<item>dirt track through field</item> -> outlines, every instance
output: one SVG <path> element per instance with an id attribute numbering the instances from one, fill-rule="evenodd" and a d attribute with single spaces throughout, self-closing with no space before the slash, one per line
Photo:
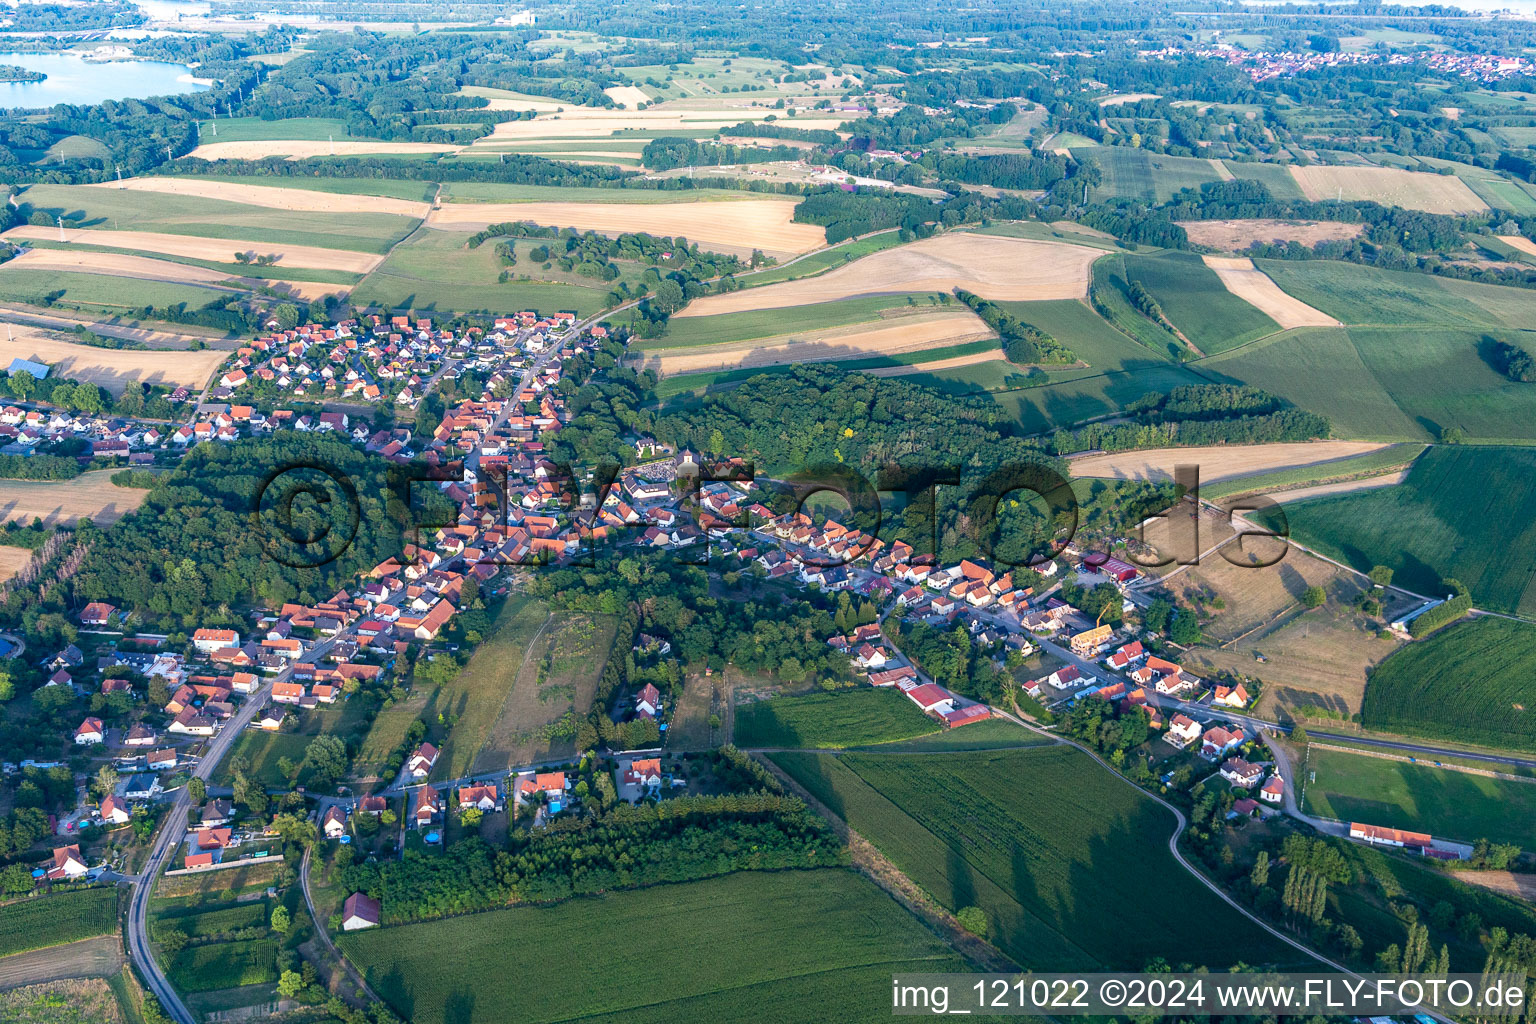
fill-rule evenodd
<path id="1" fill-rule="evenodd" d="M 1383 443 L 1348 441 L 1307 442 L 1153 449 L 1093 455 L 1072 460 L 1069 465 L 1072 476 L 1123 479 L 1146 479 L 1172 480 L 1175 465 L 1197 465 L 1200 469 L 1200 479 L 1206 483 L 1287 468 L 1307 466 L 1363 454 L 1386 447 Z"/>
<path id="2" fill-rule="evenodd" d="M 978 317 L 964 309 L 897 318 L 895 323 L 863 324 L 720 345 L 656 351 L 653 358 L 641 364 L 646 368 L 656 368 L 662 376 L 716 369 L 755 367 L 864 358 L 881 355 L 893 355 L 951 346 L 995 336 Z"/>
<path id="3" fill-rule="evenodd" d="M 433 212 L 427 220 L 428 227 L 475 230 L 497 222 L 528 221 L 547 226 L 568 227 L 605 233 L 644 232 L 664 236 L 681 236 L 708 249 L 747 255 L 755 247 L 775 256 L 794 255 L 826 245 L 822 227 L 792 222 L 795 201 L 772 199 L 732 200 L 634 204 L 537 202 L 525 203 L 450 203 Z"/>
<path id="4" fill-rule="evenodd" d="M 139 231 L 83 230 L 65 231 L 66 242 L 126 249 L 134 249 L 226 263 L 232 263 L 237 252 L 279 256 L 275 266 L 290 266 L 317 269 L 331 269 L 365 274 L 382 262 L 383 255 L 308 246 Z M 7 231 L 4 236 L 11 239 L 52 240 L 57 239 L 57 229 L 25 224 Z"/>
<path id="5" fill-rule="evenodd" d="M 113 188 L 206 198 L 280 210 L 305 212 L 348 213 L 352 212 L 393 214 L 419 218 L 426 216 L 431 204 L 383 196 L 340 194 L 309 189 L 276 187 L 194 178 L 147 177 L 100 183 L 92 187 Z"/>
<path id="6" fill-rule="evenodd" d="M 249 160 L 280 156 L 293 160 L 312 157 L 366 155 L 401 155 L 451 152 L 462 148 L 455 145 L 402 142 L 373 142 L 362 140 L 345 139 L 332 142 L 324 140 L 257 140 L 201 144 L 188 154 L 190 157 L 212 161 L 226 159 Z"/>
<path id="7" fill-rule="evenodd" d="M 1276 493 L 1275 500 L 1285 504 L 1316 498 L 1327 497 L 1397 485 L 1407 480 L 1410 470 L 1405 469 L 1379 476 L 1317 485 Z"/>
<path id="8" fill-rule="evenodd" d="M 69 481 L 0 480 L 0 522 L 20 518 L 30 522 L 34 516 L 40 516 L 46 525 L 72 524 L 82 517 L 90 517 L 97 526 L 108 525 L 137 508 L 149 494 L 147 489 L 118 487 L 110 483 L 110 476 L 117 471 L 108 469 L 89 472 Z"/>
<path id="9" fill-rule="evenodd" d="M 1364 225 L 1322 221 L 1291 221 L 1267 219 L 1234 219 L 1230 220 L 1179 221 L 1192 243 L 1234 252 L 1246 249 L 1254 243 L 1282 243 L 1296 241 L 1308 246 L 1327 240 L 1349 240 L 1358 236 Z"/>
<path id="10" fill-rule="evenodd" d="M 168 349 L 110 349 L 71 343 L 66 336 L 35 327 L 18 324 L 7 324 L 8 335 L 0 338 L 0 368 L 8 366 L 13 359 L 20 358 L 46 363 L 54 367 L 55 375 L 97 383 L 120 395 L 128 381 L 200 388 L 229 353 L 214 349 L 187 351 Z"/>
<path id="11" fill-rule="evenodd" d="M 125 962 L 118 939 L 115 934 L 0 958 L 0 989 L 9 989 L 27 985 L 78 977 L 107 977 L 119 971 Z"/>
<path id="12" fill-rule="evenodd" d="M 676 314 L 679 318 L 821 303 L 860 296 L 912 292 L 946 292 L 960 287 L 994 300 L 1038 300 L 1086 297 L 1090 265 L 1103 251 L 1084 246 L 959 232 L 941 235 L 870 255 L 815 277 L 703 297 Z"/>
<path id="13" fill-rule="evenodd" d="M 1257 268 L 1250 259 L 1243 257 L 1219 257 L 1206 255 L 1203 259 L 1207 266 L 1214 270 L 1228 291 L 1252 305 L 1267 315 L 1284 329 L 1306 326 L 1339 326 L 1341 322 L 1283 291 L 1273 280 Z"/>
<path id="14" fill-rule="evenodd" d="M 11 269 L 48 270 L 67 272 L 82 272 L 179 283 L 220 284 L 230 280 L 229 274 L 200 267 L 152 258 L 78 249 L 66 250 L 34 248 L 0 266 L 0 275 Z"/>
<path id="15" fill-rule="evenodd" d="M 1449 214 L 1485 212 L 1488 208 L 1462 180 L 1454 176 L 1415 172 L 1390 167 L 1330 166 L 1315 165 L 1306 167 L 1291 166 L 1291 173 L 1307 199 L 1325 201 L 1338 199 L 1371 201 L 1430 213 Z"/>

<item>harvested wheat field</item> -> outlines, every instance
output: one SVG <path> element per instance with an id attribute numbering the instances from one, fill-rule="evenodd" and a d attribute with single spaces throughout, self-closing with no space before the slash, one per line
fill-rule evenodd
<path id="1" fill-rule="evenodd" d="M 874 376 L 888 377 L 931 372 L 957 368 L 995 361 L 1006 362 L 1006 356 L 998 349 L 910 365 L 872 368 L 862 371 Z"/>
<path id="2" fill-rule="evenodd" d="M 604 90 L 605 94 L 621 106 L 632 110 L 637 109 L 640 104 L 650 103 L 650 98 L 641 88 L 633 86 L 613 86 Z"/>
<path id="3" fill-rule="evenodd" d="M 192 178 L 148 177 L 98 183 L 92 187 L 125 189 L 214 199 L 267 208 L 303 212 L 347 213 L 356 212 L 393 214 L 421 218 L 427 214 L 431 204 L 383 196 L 357 195 L 325 192 L 310 189 L 274 187 Z"/>
<path id="4" fill-rule="evenodd" d="M 1526 254 L 1536 256 L 1536 243 L 1520 235 L 1501 235 L 1496 237 L 1501 241 Z"/>
<path id="5" fill-rule="evenodd" d="M 189 153 L 190 157 L 213 161 L 222 159 L 255 160 L 275 156 L 284 156 L 291 160 L 313 157 L 363 155 L 399 155 L 452 152 L 461 148 L 453 145 L 404 142 L 390 142 L 346 139 L 332 142 L 321 140 L 255 140 L 202 144 Z"/>
<path id="6" fill-rule="evenodd" d="M 1139 102 L 1143 100 L 1160 98 L 1160 94 L 1144 93 L 1121 93 L 1104 97 L 1098 101 L 1101 107 L 1109 107 Z"/>
<path id="7" fill-rule="evenodd" d="M 1415 172 L 1389 167 L 1291 166 L 1291 173 L 1304 194 L 1310 200 L 1323 201 L 1336 199 L 1370 201 L 1431 213 L 1454 214 L 1482 212 L 1489 208 L 1461 179 L 1454 176 Z"/>
<path id="8" fill-rule="evenodd" d="M 115 470 L 108 469 L 89 472 L 67 481 L 0 480 L 0 522 L 20 518 L 30 522 L 33 517 L 41 517 L 46 525 L 72 524 L 82 517 L 89 517 L 98 525 L 110 524 L 137 508 L 150 493 L 147 489 L 117 487 L 109 482 Z"/>
<path id="9" fill-rule="evenodd" d="M 278 256 L 277 263 L 288 266 L 366 273 L 375 268 L 383 259 L 382 255 L 308 246 L 148 232 L 86 229 L 66 232 L 66 241 L 88 245 L 141 250 L 232 264 L 236 253 L 243 252 Z M 14 228 L 4 234 L 7 239 L 50 240 L 58 236 L 55 228 L 26 225 Z"/>
<path id="10" fill-rule="evenodd" d="M 27 549 L 7 546 L 0 546 L 0 583 L 13 577 L 26 565 L 30 562 L 33 552 Z"/>
<path id="11" fill-rule="evenodd" d="M 8 337 L 0 338 L 0 365 L 9 365 L 12 359 L 21 358 L 49 364 L 58 376 L 94 382 L 120 395 L 128 381 L 201 388 L 229 353 L 215 349 L 204 349 L 199 351 L 156 349 L 109 349 L 72 343 L 65 335 L 26 325 L 7 324 Z"/>
<path id="12" fill-rule="evenodd" d="M 1202 257 L 1207 266 L 1214 270 L 1228 291 L 1257 308 L 1285 329 L 1306 326 L 1339 326 L 1339 321 L 1284 292 L 1275 282 L 1256 267 L 1250 259 L 1243 257 L 1219 257 L 1206 255 Z"/>
<path id="13" fill-rule="evenodd" d="M 961 344 L 995 336 L 976 315 L 964 309 L 898 316 L 893 323 L 864 324 L 709 346 L 655 351 L 641 366 L 656 369 L 662 376 L 708 370 L 757 367 L 865 358 L 883 355 L 895 355 Z"/>
<path id="14" fill-rule="evenodd" d="M 15 1024 L 61 1024 L 78 1021 L 93 1024 L 123 1024 L 122 1008 L 108 983 L 100 978 L 77 978 L 21 987 L 0 994 L 0 1019 Z"/>
<path id="15" fill-rule="evenodd" d="M 1075 459 L 1069 463 L 1073 477 L 1094 477 L 1120 479 L 1172 479 L 1175 465 L 1198 465 L 1202 482 L 1210 482 L 1280 469 L 1306 466 L 1367 453 L 1387 446 L 1380 443 L 1352 441 L 1307 442 L 1173 448 L 1118 452 Z"/>
<path id="16" fill-rule="evenodd" d="M 959 232 L 941 235 L 867 256 L 816 277 L 702 297 L 674 315 L 685 317 L 787 307 L 871 295 L 916 292 L 947 292 L 959 287 L 996 300 L 1037 300 L 1085 298 L 1091 264 L 1103 251 L 1083 246 Z"/>
<path id="17" fill-rule="evenodd" d="M 1321 241 L 1350 240 L 1361 234 L 1364 225 L 1322 221 L 1293 221 L 1262 219 L 1236 219 L 1230 220 L 1185 221 L 1178 222 L 1193 243 L 1233 252 L 1244 250 L 1255 243 L 1283 243 L 1295 241 L 1310 247 Z"/>
<path id="18" fill-rule="evenodd" d="M 34 248 L 0 266 L 0 275 L 11 269 L 79 271 L 116 276 L 183 283 L 218 284 L 229 280 L 229 274 L 205 268 L 147 257 L 83 250 L 38 249 Z"/>
<path id="19" fill-rule="evenodd" d="M 536 202 L 524 203 L 449 203 L 432 212 L 427 222 L 431 227 L 477 230 L 490 224 L 517 221 L 607 233 L 642 232 L 665 236 L 681 236 L 708 249 L 747 256 L 755 248 L 774 256 L 793 255 L 825 246 L 825 232 L 820 226 L 792 223 L 795 201 L 772 199 L 731 200 L 633 204 Z"/>

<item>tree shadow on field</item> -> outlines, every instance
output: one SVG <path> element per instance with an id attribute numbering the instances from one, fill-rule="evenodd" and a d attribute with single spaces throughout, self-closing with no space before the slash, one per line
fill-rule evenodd
<path id="1" fill-rule="evenodd" d="M 404 1019 L 409 1020 L 414 1017 L 415 999 L 408 982 L 398 963 L 393 963 L 386 974 L 379 976 L 373 968 L 368 969 L 365 978 L 370 988 L 375 992 L 398 1014 Z"/>
<path id="2" fill-rule="evenodd" d="M 950 880 L 955 912 L 975 904 L 976 893 L 972 866 L 957 849 L 951 846 L 947 850 L 947 874 Z"/>
<path id="3" fill-rule="evenodd" d="M 1290 564 L 1283 562 L 1278 567 L 1281 584 L 1287 594 L 1295 600 L 1300 600 L 1309 586 L 1305 577 Z"/>

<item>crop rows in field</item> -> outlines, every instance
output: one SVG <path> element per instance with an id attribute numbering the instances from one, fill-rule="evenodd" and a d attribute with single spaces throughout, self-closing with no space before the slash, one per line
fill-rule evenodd
<path id="1" fill-rule="evenodd" d="M 113 887 L 95 887 L 20 900 L 0 906 L 0 956 L 62 944 L 114 932 L 117 921 L 117 890 Z"/>
<path id="2" fill-rule="evenodd" d="M 170 958 L 168 977 L 178 989 L 190 992 L 209 991 L 277 981 L 276 961 L 277 943 L 271 939 L 253 940 L 186 947 Z"/>
<path id="3" fill-rule="evenodd" d="M 973 904 L 989 913 L 995 943 L 1022 964 L 1033 968 L 1138 967 L 1154 956 L 1224 968 L 1235 962 L 1294 962 L 1296 955 L 1249 927 L 1171 858 L 1165 842 L 1175 823 L 1167 812 L 1072 748 L 917 755 L 874 753 L 772 755 L 775 761 L 885 853 L 905 873 L 952 911 Z M 1184 909 L 1170 916 L 1163 908 L 1175 904 Z"/>
<path id="4" fill-rule="evenodd" d="M 1305 543 L 1364 572 L 1377 563 L 1395 569 L 1397 584 L 1422 594 L 1443 595 L 1445 578 L 1458 579 L 1470 589 L 1476 608 L 1530 615 L 1536 608 L 1536 529 L 1527 512 L 1536 500 L 1536 453 L 1527 448 L 1501 447 L 1435 446 L 1418 458 L 1403 485 L 1284 506 L 1293 536 Z"/>
<path id="5" fill-rule="evenodd" d="M 828 869 L 771 873 L 745 872 L 707 880 L 635 890 L 541 907 L 529 906 L 341 935 L 340 945 L 393 1010 L 420 1024 L 536 1024 L 557 1020 L 656 1022 L 736 1020 L 872 1022 L 889 1018 L 889 985 L 894 973 L 961 971 L 964 963 L 873 884 L 848 870 Z M 507 969 L 507 950 L 543 951 L 560 959 L 558 983 L 532 984 L 526 973 Z M 664 951 L 672 969 L 636 970 L 631 957 L 615 954 L 614 936 L 642 936 L 646 947 Z"/>
<path id="6" fill-rule="evenodd" d="M 908 739 L 936 732 L 940 724 L 924 715 L 909 699 L 894 690 L 860 689 L 850 691 L 778 697 L 737 707 L 735 715 L 734 742 L 738 747 L 808 747 L 841 748 Z"/>
<path id="7" fill-rule="evenodd" d="M 1274 320 L 1227 289 L 1216 273 L 1195 255 L 1184 253 L 1166 253 L 1150 256 L 1122 256 L 1124 272 L 1128 280 L 1139 283 L 1155 298 L 1165 315 L 1195 346 L 1208 355 L 1227 350 L 1280 330 Z"/>
<path id="8" fill-rule="evenodd" d="M 265 901 L 252 901 L 247 903 L 223 906 L 211 909 L 187 908 L 158 913 L 154 928 L 156 939 L 164 930 L 174 928 L 194 938 L 223 934 L 247 928 L 262 927 L 267 924 L 267 911 Z"/>
<path id="9" fill-rule="evenodd" d="M 1536 750 L 1536 626 L 1517 621 L 1484 617 L 1458 624 L 1403 648 L 1382 664 L 1370 677 L 1362 708 L 1362 719 L 1369 728 L 1491 746 Z"/>

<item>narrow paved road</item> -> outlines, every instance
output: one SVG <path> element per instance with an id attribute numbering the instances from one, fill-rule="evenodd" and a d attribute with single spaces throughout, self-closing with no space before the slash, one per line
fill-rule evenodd
<path id="1" fill-rule="evenodd" d="M 161 970 L 151 951 L 147 929 L 148 905 L 160 871 L 176 850 L 186 830 L 187 815 L 192 806 L 188 787 L 183 786 L 165 816 L 144 869 L 136 881 L 131 900 L 125 934 L 130 955 L 142 976 L 168 1016 L 179 1024 L 197 1024 L 197 1020 L 184 1004 Z M 213 739 L 192 776 L 206 782 L 242 732 L 265 704 L 273 682 L 285 680 L 291 670 L 285 670 L 250 695 L 237 713 L 224 725 Z"/>

